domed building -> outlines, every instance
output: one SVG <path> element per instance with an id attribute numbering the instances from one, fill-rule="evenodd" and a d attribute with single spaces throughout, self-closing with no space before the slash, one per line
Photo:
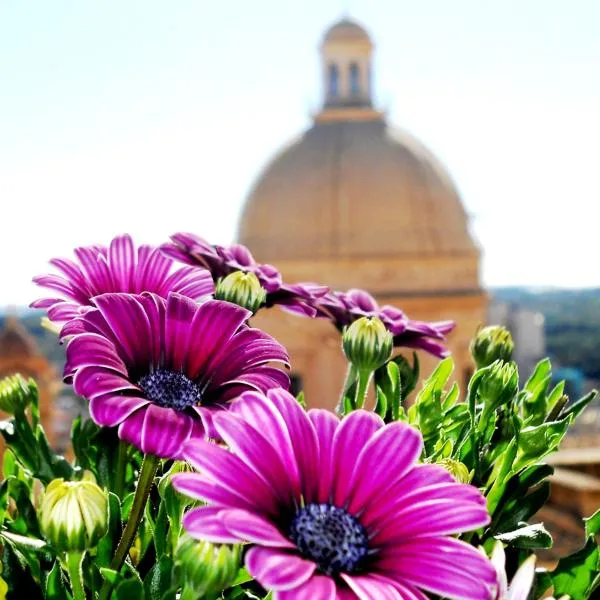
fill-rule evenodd
<path id="1" fill-rule="evenodd" d="M 478 324 L 485 322 L 486 298 L 479 280 L 480 252 L 469 233 L 468 220 L 458 192 L 444 167 L 426 147 L 408 133 L 389 125 L 385 114 L 375 108 L 373 100 L 373 41 L 362 26 L 345 18 L 327 30 L 320 49 L 323 93 L 323 103 L 310 128 L 278 152 L 259 175 L 245 204 L 239 227 L 239 242 L 249 246 L 258 261 L 273 263 L 281 270 L 286 281 L 315 281 L 343 291 L 357 286 L 373 293 L 380 303 L 397 305 L 411 318 L 431 321 L 454 319 L 459 324 L 448 340 L 456 364 L 455 377 L 462 382 L 471 372 L 468 344 Z M 254 322 L 280 339 L 290 351 L 296 383 L 301 379 L 310 405 L 334 407 L 346 369 L 337 333 L 329 323 L 316 320 L 312 324 L 273 309 L 259 314 Z M 435 360 L 422 354 L 422 374 L 429 374 Z"/>

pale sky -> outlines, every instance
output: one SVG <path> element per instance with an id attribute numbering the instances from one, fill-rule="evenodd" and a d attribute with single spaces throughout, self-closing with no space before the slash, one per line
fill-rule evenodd
<path id="1" fill-rule="evenodd" d="M 128 231 L 140 242 L 159 243 L 178 230 L 191 230 L 217 243 L 233 241 L 240 208 L 255 176 L 276 149 L 310 124 L 310 113 L 320 105 L 318 45 L 325 29 L 343 13 L 344 0 L 305 0 L 301 2 L 177 0 L 173 1 L 0 0 L 0 304 L 25 304 L 39 295 L 29 279 L 47 270 L 46 261 L 53 256 L 70 256 L 73 246 L 108 242 L 115 234 Z M 482 274 L 485 285 L 600 286 L 598 256 L 600 100 L 600 2 L 593 0 L 351 0 L 349 14 L 367 27 L 376 42 L 375 85 L 378 105 L 388 111 L 390 121 L 420 138 L 447 166 L 460 191 L 484 253 Z"/>

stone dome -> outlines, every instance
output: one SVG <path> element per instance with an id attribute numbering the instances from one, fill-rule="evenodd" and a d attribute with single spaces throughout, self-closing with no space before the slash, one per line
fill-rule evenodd
<path id="1" fill-rule="evenodd" d="M 364 27 L 356 22 L 346 18 L 345 18 L 332 25 L 326 32 L 323 39 L 324 44 L 331 42 L 366 42 L 371 44 L 371 39 Z"/>
<path id="2" fill-rule="evenodd" d="M 408 257 L 479 253 L 468 231 L 468 219 L 454 184 L 440 162 L 419 142 L 406 132 L 389 127 L 380 114 L 366 109 L 356 114 L 339 109 L 335 112 L 324 110 L 305 133 L 278 152 L 259 176 L 246 201 L 239 228 L 239 240 L 250 247 L 258 259 L 275 261 L 312 259 Z"/>

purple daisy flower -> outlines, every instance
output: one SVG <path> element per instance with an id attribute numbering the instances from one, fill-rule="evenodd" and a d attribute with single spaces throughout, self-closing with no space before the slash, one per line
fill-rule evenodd
<path id="1" fill-rule="evenodd" d="M 270 390 L 266 396 L 251 391 L 234 402 L 231 411 L 215 416 L 214 427 L 231 450 L 203 440 L 187 442 L 182 455 L 200 472 L 175 475 L 172 480 L 176 490 L 209 504 L 189 511 L 184 518 L 184 528 L 194 537 L 220 543 L 248 542 L 253 545 L 246 554 L 246 568 L 265 588 L 273 590 L 278 600 L 372 600 L 424 600 L 424 591 L 450 598 L 489 600 L 495 592 L 496 574 L 491 562 L 471 545 L 449 536 L 484 526 L 489 522 L 485 499 L 475 487 L 457 482 L 445 469 L 436 465 L 416 464 L 424 445 L 419 432 L 401 421 L 386 425 L 376 414 L 359 409 L 341 420 L 326 410 L 303 411 L 295 399 L 283 390 Z"/>
<path id="2" fill-rule="evenodd" d="M 54 258 L 49 262 L 60 271 L 62 275 L 51 274 L 34 277 L 33 281 L 39 285 L 59 293 L 61 297 L 52 297 L 35 300 L 30 307 L 47 309 L 49 320 L 63 324 L 93 305 L 92 299 L 101 294 L 115 292 L 134 293 L 151 292 L 166 298 L 169 292 L 173 291 L 194 299 L 198 300 L 211 294 L 214 288 L 211 275 L 207 271 L 186 267 L 173 270 L 174 262 L 163 254 L 160 249 L 147 245 L 141 245 L 136 249 L 130 235 L 123 235 L 114 238 L 108 247 L 98 245 L 78 248 L 74 252 L 78 262 L 66 259 Z"/>
<path id="3" fill-rule="evenodd" d="M 141 295 L 121 294 L 104 294 L 93 299 L 98 309 L 91 309 L 65 326 L 66 334 L 72 335 L 66 350 L 65 380 L 73 383 L 75 392 L 90 401 L 90 414 L 97 424 L 108 427 L 119 426 L 118 436 L 147 453 L 166 458 L 177 458 L 183 443 L 193 435 L 214 434 L 213 416 L 227 408 L 230 400 L 244 391 L 253 390 L 265 391 L 273 387 L 289 387 L 289 377 L 281 370 L 265 364 L 273 360 L 288 365 L 288 357 L 284 348 L 266 333 L 246 326 L 250 312 L 230 303 L 214 300 L 198 304 L 183 296 L 171 293 L 166 300 L 155 294 L 145 293 Z"/>
<path id="4" fill-rule="evenodd" d="M 316 316 L 317 312 L 313 305 L 317 298 L 323 297 L 328 291 L 327 287 L 312 283 L 285 284 L 279 271 L 273 265 L 257 263 L 248 248 L 239 244 L 233 244 L 227 247 L 218 245 L 212 245 L 200 237 L 190 233 L 178 233 L 170 237 L 173 242 L 161 245 L 162 251 L 168 256 L 186 264 L 207 269 L 211 272 L 215 282 L 235 271 L 249 272 L 255 274 L 266 293 L 266 307 L 278 305 L 290 312 L 312 317 Z"/>
<path id="5" fill-rule="evenodd" d="M 420 349 L 441 358 L 450 354 L 444 345 L 445 335 L 453 330 L 456 324 L 452 321 L 435 322 L 429 323 L 409 319 L 400 309 L 390 305 L 379 306 L 375 299 L 366 291 L 359 289 L 352 289 L 347 292 L 336 292 L 330 293 L 317 300 L 315 304 L 319 316 L 329 318 L 341 332 L 345 326 L 362 317 L 378 317 L 393 335 L 395 347 L 406 347 Z"/>

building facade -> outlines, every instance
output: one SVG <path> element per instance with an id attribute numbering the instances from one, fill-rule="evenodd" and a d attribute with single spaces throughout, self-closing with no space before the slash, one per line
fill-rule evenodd
<path id="1" fill-rule="evenodd" d="M 469 232 L 468 219 L 456 188 L 444 167 L 420 142 L 407 133 L 390 125 L 385 114 L 376 109 L 373 99 L 373 41 L 362 26 L 345 18 L 327 30 L 320 48 L 321 73 L 323 90 L 322 106 L 309 129 L 277 153 L 260 174 L 245 203 L 239 227 L 238 241 L 250 247 L 258 261 L 273 263 L 280 269 L 286 281 L 314 281 L 341 290 L 357 287 L 370 291 L 380 302 L 401 307 L 410 318 L 431 321 L 454 319 L 459 324 L 448 340 L 456 364 L 455 377 L 462 382 L 471 374 L 469 342 L 478 325 L 485 322 L 487 297 L 481 286 L 479 273 L 480 253 Z M 330 324 L 316 319 L 309 325 L 297 317 L 273 310 L 261 312 L 253 322 L 276 336 L 290 350 L 295 380 L 301 382 L 310 406 L 334 407 L 346 369 L 338 334 Z M 422 373 L 429 373 L 436 361 L 422 354 Z"/>

